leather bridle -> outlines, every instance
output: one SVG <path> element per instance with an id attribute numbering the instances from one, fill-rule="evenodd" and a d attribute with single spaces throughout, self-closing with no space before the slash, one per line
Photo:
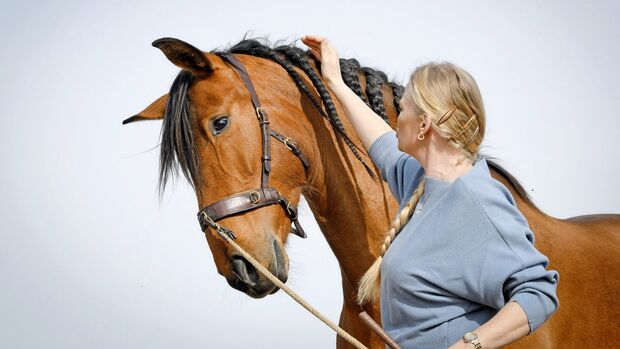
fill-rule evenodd
<path id="1" fill-rule="evenodd" d="M 217 221 L 230 216 L 254 210 L 268 205 L 279 204 L 295 226 L 294 233 L 305 239 L 306 234 L 298 221 L 297 207 L 285 198 L 274 188 L 269 186 L 269 176 L 271 169 L 270 136 L 281 142 L 295 155 L 299 158 L 305 170 L 309 168 L 309 163 L 296 142 L 270 128 L 267 113 L 261 106 L 254 87 L 244 66 L 237 58 L 230 54 L 224 53 L 217 53 L 221 58 L 232 66 L 239 74 L 250 94 L 260 127 L 262 143 L 262 159 L 261 188 L 245 191 L 225 197 L 201 209 L 197 214 L 199 223 L 203 232 L 208 227 L 214 229 L 219 233 L 224 233 L 233 239 L 237 238 L 231 230 L 218 224 Z"/>

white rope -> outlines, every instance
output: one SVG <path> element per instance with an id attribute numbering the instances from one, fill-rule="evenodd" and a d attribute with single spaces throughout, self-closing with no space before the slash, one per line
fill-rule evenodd
<path id="1" fill-rule="evenodd" d="M 249 254 L 232 239 L 222 230 L 216 229 L 218 233 L 225 241 L 229 243 L 242 254 L 245 259 L 250 262 L 253 266 L 278 287 L 287 293 L 296 301 L 331 328 L 344 339 L 358 349 L 369 349 L 355 338 L 330 320 L 313 307 L 295 292 L 287 286 Z"/>

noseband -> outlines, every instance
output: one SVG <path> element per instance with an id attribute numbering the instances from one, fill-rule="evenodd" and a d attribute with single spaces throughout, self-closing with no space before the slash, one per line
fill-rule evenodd
<path id="1" fill-rule="evenodd" d="M 261 106 L 256 92 L 247 72 L 242 63 L 237 58 L 230 54 L 217 54 L 238 72 L 250 94 L 259 124 L 261 132 L 262 146 L 262 161 L 261 188 L 245 191 L 225 197 L 201 209 L 197 214 L 199 223 L 203 232 L 208 227 L 214 229 L 219 233 L 224 233 L 232 239 L 236 238 L 233 232 L 215 222 L 230 216 L 254 210 L 264 206 L 279 204 L 295 226 L 294 233 L 303 238 L 307 236 L 298 221 L 297 207 L 292 204 L 274 188 L 269 186 L 269 176 L 271 169 L 270 136 L 281 142 L 295 155 L 299 158 L 305 170 L 310 166 L 298 144 L 287 137 L 270 128 L 267 113 Z"/>

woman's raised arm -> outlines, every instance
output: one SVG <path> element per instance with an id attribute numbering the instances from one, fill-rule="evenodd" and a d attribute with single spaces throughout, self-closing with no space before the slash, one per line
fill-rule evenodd
<path id="1" fill-rule="evenodd" d="M 374 141 L 380 136 L 391 129 L 389 125 L 360 99 L 343 81 L 340 70 L 339 57 L 335 49 L 328 40 L 319 36 L 307 35 L 302 37 L 302 42 L 308 46 L 313 54 L 321 61 L 321 73 L 325 82 L 328 87 L 334 94 L 340 103 L 367 151 Z"/>

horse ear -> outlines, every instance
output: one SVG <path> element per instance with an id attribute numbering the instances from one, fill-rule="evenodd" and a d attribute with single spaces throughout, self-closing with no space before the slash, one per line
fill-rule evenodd
<path id="1" fill-rule="evenodd" d="M 152 46 L 159 48 L 171 62 L 181 68 L 189 71 L 198 76 L 210 73 L 214 70 L 213 65 L 208 58 L 206 54 L 197 48 L 183 41 L 173 38 L 163 38 L 153 41 Z"/>
<path id="2" fill-rule="evenodd" d="M 142 111 L 135 115 L 124 120 L 122 124 L 130 123 L 135 121 L 148 120 L 152 120 L 163 119 L 165 112 L 166 107 L 168 100 L 168 94 L 165 94 L 152 103 Z"/>

